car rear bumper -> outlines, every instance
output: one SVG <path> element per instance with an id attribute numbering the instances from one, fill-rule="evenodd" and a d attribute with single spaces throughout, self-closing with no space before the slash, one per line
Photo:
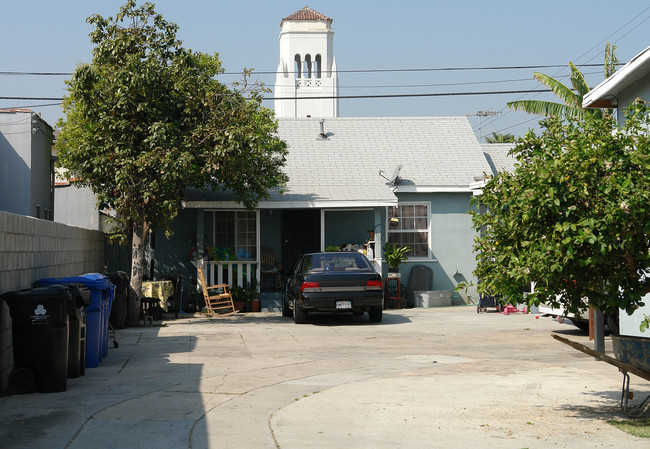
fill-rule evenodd
<path id="1" fill-rule="evenodd" d="M 363 295 L 337 296 L 327 296 L 323 294 L 319 294 L 303 295 L 298 305 L 304 310 L 313 311 L 335 312 L 366 311 L 372 308 L 379 307 L 383 307 L 383 296 L 382 292 L 365 292 Z M 347 308 L 341 308 L 336 305 L 349 300 L 351 307 Z"/>

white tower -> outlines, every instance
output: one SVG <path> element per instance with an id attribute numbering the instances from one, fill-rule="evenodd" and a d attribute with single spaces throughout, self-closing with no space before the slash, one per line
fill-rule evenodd
<path id="1" fill-rule="evenodd" d="M 332 19 L 305 6 L 300 10 L 282 20 L 279 38 L 280 59 L 277 71 L 274 97 L 291 99 L 275 99 L 275 111 L 277 117 L 338 117 L 338 79 L 336 71 L 336 64 L 333 52 L 333 32 L 331 28 Z"/>

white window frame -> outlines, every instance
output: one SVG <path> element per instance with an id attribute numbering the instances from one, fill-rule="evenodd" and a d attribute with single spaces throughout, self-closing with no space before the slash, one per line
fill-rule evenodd
<path id="1" fill-rule="evenodd" d="M 234 212 L 234 219 L 235 255 L 237 251 L 238 241 L 238 214 L 243 213 L 249 213 L 254 214 L 255 220 L 255 245 L 245 245 L 248 246 L 254 246 L 256 255 L 253 258 L 240 260 L 249 260 L 254 261 L 259 260 L 260 244 L 259 246 L 260 225 L 259 210 L 254 211 L 250 211 L 238 209 L 230 209 L 224 210 L 212 211 L 213 215 L 212 224 L 212 237 L 213 245 L 216 245 L 217 235 L 218 232 L 217 225 L 216 215 L 220 213 L 229 212 Z"/>
<path id="2" fill-rule="evenodd" d="M 420 232 L 426 232 L 427 238 L 426 246 L 427 248 L 427 252 L 426 256 L 409 256 L 407 260 L 427 260 L 431 259 L 432 250 L 431 247 L 432 243 L 431 228 L 431 202 L 399 202 L 396 206 L 386 207 L 386 232 L 385 241 L 389 243 L 391 234 L 400 233 L 406 233 L 411 232 L 415 233 Z M 426 215 L 422 217 L 418 216 L 413 218 L 426 218 L 426 228 L 417 228 L 410 230 L 399 229 L 391 229 L 391 208 L 399 208 L 400 212 L 399 217 L 401 223 L 403 219 L 403 215 L 401 213 L 402 207 L 413 206 L 415 207 L 422 206 L 426 208 Z"/>

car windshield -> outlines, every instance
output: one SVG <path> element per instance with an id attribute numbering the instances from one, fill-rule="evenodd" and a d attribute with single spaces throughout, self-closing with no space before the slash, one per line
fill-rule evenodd
<path id="1" fill-rule="evenodd" d="M 372 267 L 364 256 L 359 253 L 349 252 L 351 253 L 315 254 L 305 256 L 302 271 L 304 273 L 310 272 L 333 271 L 373 271 Z"/>

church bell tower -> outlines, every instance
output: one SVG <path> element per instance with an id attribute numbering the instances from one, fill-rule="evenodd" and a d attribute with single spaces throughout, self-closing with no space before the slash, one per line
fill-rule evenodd
<path id="1" fill-rule="evenodd" d="M 306 6 L 282 20 L 279 38 L 280 59 L 277 71 L 274 95 L 276 117 L 338 117 L 338 79 L 333 51 L 333 30 L 331 29 L 332 19 Z"/>

